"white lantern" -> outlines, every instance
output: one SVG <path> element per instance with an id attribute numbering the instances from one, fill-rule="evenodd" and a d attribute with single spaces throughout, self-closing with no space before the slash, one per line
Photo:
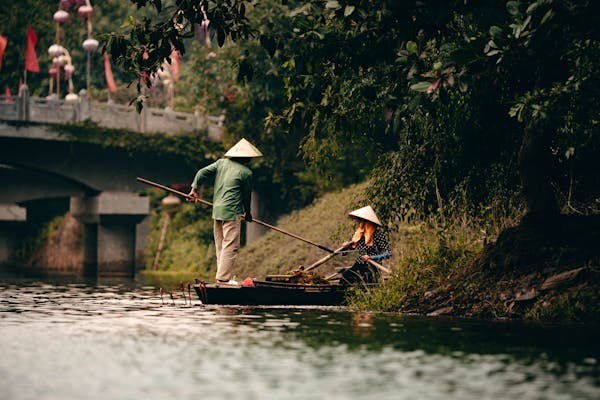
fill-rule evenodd
<path id="1" fill-rule="evenodd" d="M 48 50 L 48 54 L 53 58 L 57 57 L 63 54 L 64 54 L 64 48 L 61 46 L 57 44 L 54 44 L 50 46 Z"/>
<path id="2" fill-rule="evenodd" d="M 53 16 L 54 21 L 58 23 L 65 23 L 69 21 L 69 13 L 63 10 L 58 10 L 60 11 L 55 12 Z"/>
<path id="3" fill-rule="evenodd" d="M 93 12 L 93 8 L 92 6 L 84 5 L 80 7 L 79 6 L 78 11 L 79 15 L 83 18 L 88 18 L 92 16 Z"/>
<path id="4" fill-rule="evenodd" d="M 65 101 L 70 102 L 76 102 L 78 99 L 79 98 L 77 94 L 73 93 L 70 93 L 65 96 Z"/>
<path id="5" fill-rule="evenodd" d="M 83 43 L 83 47 L 86 52 L 95 52 L 99 46 L 99 42 L 96 40 L 92 38 L 87 38 Z"/>

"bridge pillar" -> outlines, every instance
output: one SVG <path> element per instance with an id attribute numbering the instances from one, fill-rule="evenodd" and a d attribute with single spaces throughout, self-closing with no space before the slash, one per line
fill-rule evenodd
<path id="1" fill-rule="evenodd" d="M 16 253 L 17 235 L 15 234 L 17 229 L 26 222 L 26 208 L 13 204 L 0 203 L 0 265 L 5 266 L 14 266 L 16 261 Z"/>
<path id="2" fill-rule="evenodd" d="M 268 231 L 268 228 L 254 223 L 246 224 L 246 239 L 245 246 L 257 240 L 264 234 Z M 252 191 L 251 214 L 257 218 L 262 219 L 267 215 L 266 210 L 262 198 L 259 193 Z"/>
<path id="3" fill-rule="evenodd" d="M 85 225 L 84 232 L 84 268 L 87 274 L 102 276 L 133 276 L 135 272 L 136 232 L 136 226 L 149 212 L 149 199 L 130 192 L 103 192 L 99 195 L 92 197 L 72 197 L 70 201 L 70 209 L 72 214 Z"/>

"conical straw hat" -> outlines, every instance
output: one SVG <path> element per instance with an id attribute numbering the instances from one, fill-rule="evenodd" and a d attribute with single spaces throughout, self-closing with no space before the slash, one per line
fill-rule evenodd
<path id="1" fill-rule="evenodd" d="M 248 141 L 243 138 L 238 142 L 225 153 L 225 157 L 239 157 L 237 158 L 246 157 L 260 157 L 264 155 L 253 145 Z"/>
<path id="2" fill-rule="evenodd" d="M 355 210 L 349 213 L 349 216 L 357 218 L 359 218 L 372 222 L 378 225 L 378 226 L 382 226 L 379 220 L 371 206 L 365 206 L 365 207 Z"/>

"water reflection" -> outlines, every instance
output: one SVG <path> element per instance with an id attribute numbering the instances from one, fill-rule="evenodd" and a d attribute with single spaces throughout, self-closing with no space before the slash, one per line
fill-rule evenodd
<path id="1" fill-rule="evenodd" d="M 373 313 L 353 313 L 341 308 L 230 307 L 204 306 L 194 299 L 191 305 L 181 294 L 161 301 L 157 288 L 125 282 L 59 282 L 5 279 L 0 289 L 0 397 L 15 399 L 53 398 L 104 399 L 179 398 L 303 399 L 310 397 L 325 399 L 510 399 L 600 399 L 598 329 L 548 326 L 518 323 L 494 323 Z"/>

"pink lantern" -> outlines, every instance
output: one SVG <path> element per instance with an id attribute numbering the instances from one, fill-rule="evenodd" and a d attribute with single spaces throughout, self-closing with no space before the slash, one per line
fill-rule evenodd
<path id="1" fill-rule="evenodd" d="M 99 42 L 96 40 L 92 38 L 87 38 L 83 43 L 83 47 L 86 52 L 95 52 L 97 49 L 99 45 Z"/>
<path id="2" fill-rule="evenodd" d="M 55 22 L 60 23 L 64 23 L 69 22 L 69 13 L 63 10 L 60 10 L 55 13 L 54 14 L 53 18 Z"/>
<path id="3" fill-rule="evenodd" d="M 60 58 L 58 57 L 54 57 L 52 60 L 54 66 L 57 67 L 55 66 L 60 66 Z"/>
<path id="4" fill-rule="evenodd" d="M 72 64 L 68 64 L 64 66 L 64 68 L 65 72 L 68 78 L 70 78 L 72 77 L 75 70 L 74 66 Z"/>
<path id="5" fill-rule="evenodd" d="M 84 5 L 80 7 L 79 7 L 78 11 L 79 15 L 83 18 L 88 18 L 92 16 L 93 12 L 93 8 L 92 6 Z"/>
<path id="6" fill-rule="evenodd" d="M 61 4 L 63 9 L 67 11 L 69 10 L 72 5 L 72 4 L 71 0 L 61 0 Z"/>
<path id="7" fill-rule="evenodd" d="M 56 79 L 57 75 L 57 69 L 55 68 L 50 68 L 48 71 L 49 75 L 54 79 Z"/>

